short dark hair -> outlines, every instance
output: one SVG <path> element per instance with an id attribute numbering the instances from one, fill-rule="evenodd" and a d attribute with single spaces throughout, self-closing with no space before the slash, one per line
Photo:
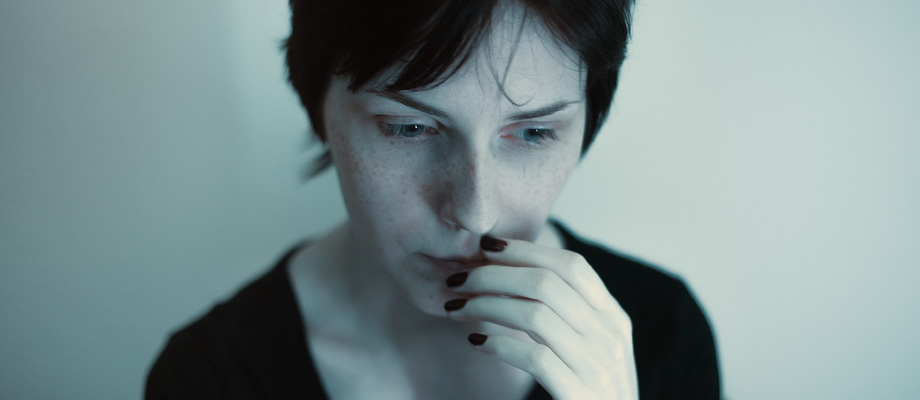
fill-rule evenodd
<path id="1" fill-rule="evenodd" d="M 617 85 L 620 67 L 625 58 L 630 29 L 633 0 L 412 0 L 390 1 L 340 0 L 290 0 L 292 30 L 284 45 L 289 79 L 307 113 L 315 135 L 325 142 L 322 105 L 333 75 L 350 76 L 349 90 L 356 90 L 398 62 L 403 65 L 395 79 L 385 88 L 392 91 L 411 90 L 433 87 L 446 80 L 463 65 L 488 28 L 496 6 L 503 2 L 516 1 L 524 5 L 528 16 L 533 12 L 539 17 L 558 42 L 574 50 L 587 73 L 585 90 L 586 118 L 582 155 L 586 152 L 608 114 Z M 309 175 L 315 175 L 331 165 L 331 156 L 327 151 L 316 160 Z"/>

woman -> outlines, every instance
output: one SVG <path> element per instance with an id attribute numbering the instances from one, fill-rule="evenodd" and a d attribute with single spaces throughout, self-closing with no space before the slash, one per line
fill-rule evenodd
<path id="1" fill-rule="evenodd" d="M 548 222 L 549 210 L 607 114 L 625 52 L 631 3 L 625 0 L 566 2 L 512 1 L 379 2 L 373 3 L 291 1 L 293 33 L 286 44 L 290 78 L 310 117 L 315 133 L 330 149 L 324 160 L 336 168 L 349 217 L 342 226 L 315 242 L 293 249 L 270 272 L 187 328 L 175 334 L 149 374 L 147 398 L 263 398 L 588 399 L 719 398 L 719 377 L 712 335 L 703 313 L 681 282 L 650 267 L 582 241 L 558 223 Z"/>

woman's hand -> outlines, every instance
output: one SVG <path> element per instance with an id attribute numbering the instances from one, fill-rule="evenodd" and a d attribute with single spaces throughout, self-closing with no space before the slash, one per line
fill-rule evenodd
<path id="1" fill-rule="evenodd" d="M 494 263 L 451 276 L 447 282 L 457 293 L 469 298 L 448 301 L 445 306 L 450 317 L 459 320 L 484 320 L 528 333 L 535 343 L 500 335 L 471 334 L 469 340 L 477 350 L 494 356 L 529 373 L 556 399 L 638 399 L 638 387 L 632 342 L 632 329 L 629 317 L 610 294 L 602 281 L 581 255 L 565 250 L 550 248 L 523 241 L 484 237 L 481 244 L 485 256 Z"/>

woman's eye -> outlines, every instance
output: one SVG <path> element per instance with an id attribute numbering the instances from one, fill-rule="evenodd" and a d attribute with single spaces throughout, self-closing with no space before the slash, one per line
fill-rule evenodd
<path id="1" fill-rule="evenodd" d="M 390 136 L 415 137 L 427 133 L 433 129 L 428 126 L 420 124 L 389 124 L 385 123 L 383 126 L 385 133 Z"/>
<path id="2" fill-rule="evenodd" d="M 548 139 L 554 139 L 552 140 L 558 139 L 555 129 L 539 128 L 526 128 L 518 131 L 518 136 L 528 142 L 537 142 L 544 141 Z"/>

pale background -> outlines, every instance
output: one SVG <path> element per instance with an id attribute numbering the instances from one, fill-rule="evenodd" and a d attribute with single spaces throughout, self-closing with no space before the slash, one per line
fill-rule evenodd
<path id="1" fill-rule="evenodd" d="M 920 399 L 920 256 L 920 27 L 920 3 L 913 1 L 705 1 L 643 0 L 638 7 L 633 41 L 612 117 L 558 203 L 555 214 L 581 234 L 662 265 L 686 278 L 707 311 L 717 335 L 726 397 L 733 399 Z M 127 399 L 140 397 L 146 371 L 171 331 L 191 320 L 266 268 L 294 241 L 320 234 L 345 217 L 332 173 L 303 185 L 298 174 L 309 158 L 305 116 L 284 80 L 279 43 L 288 31 L 285 1 L 51 0 L 0 2 L 0 399 Z"/>

